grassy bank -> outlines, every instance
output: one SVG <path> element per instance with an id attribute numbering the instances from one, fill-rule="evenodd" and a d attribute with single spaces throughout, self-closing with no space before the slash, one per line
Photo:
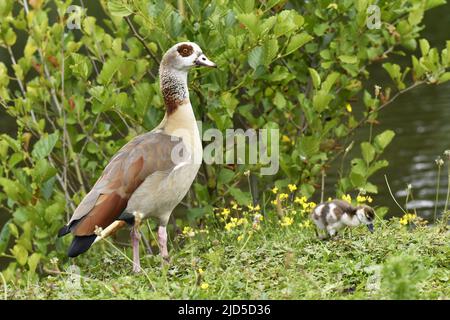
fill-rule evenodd
<path id="1" fill-rule="evenodd" d="M 18 280 L 8 283 L 6 292 L 8 299 L 59 299 L 63 298 L 90 299 L 195 299 L 397 299 L 450 299 L 450 261 L 449 232 L 446 227 L 405 227 L 396 219 L 377 225 L 376 233 L 371 234 L 364 228 L 355 229 L 332 241 L 320 241 L 316 239 L 312 228 L 301 229 L 294 226 L 283 228 L 277 224 L 266 222 L 260 229 L 237 239 L 223 230 L 211 230 L 173 244 L 171 263 L 162 267 L 159 256 L 147 256 L 141 260 L 146 273 L 138 275 L 131 274 L 131 250 L 125 251 L 127 256 L 109 243 L 104 242 L 74 261 L 82 274 L 81 279 L 63 272 L 59 273 L 55 270 L 67 270 L 68 265 L 54 262 L 46 268 L 47 273 L 53 273 L 39 279 L 17 274 Z"/>

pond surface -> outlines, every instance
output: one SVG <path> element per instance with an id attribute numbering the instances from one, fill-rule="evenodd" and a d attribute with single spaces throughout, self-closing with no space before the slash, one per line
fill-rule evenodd
<path id="1" fill-rule="evenodd" d="M 377 172 L 371 180 L 379 189 L 379 194 L 374 197 L 376 206 L 389 206 L 390 210 L 389 215 L 402 215 L 389 193 L 384 177 L 385 173 L 392 191 L 398 202 L 405 207 L 407 185 L 412 184 L 414 200 L 409 202 L 407 206 L 410 210 L 416 209 L 418 214 L 426 219 L 432 217 L 434 212 L 438 171 L 435 159 L 439 156 L 443 157 L 443 152 L 450 149 L 450 81 L 440 86 L 432 85 L 418 87 L 402 95 L 383 110 L 379 116 L 380 125 L 374 126 L 374 135 L 388 129 L 395 130 L 396 136 L 383 155 L 383 159 L 389 160 L 390 166 Z M 450 3 L 429 11 L 425 16 L 426 29 L 422 32 L 421 36 L 429 40 L 431 46 L 436 46 L 441 50 L 445 45 L 445 41 L 450 39 Z M 371 68 L 371 77 L 364 86 L 372 93 L 375 84 L 385 86 L 393 84 L 379 64 Z M 447 168 L 442 166 L 438 206 L 441 212 L 444 208 L 448 181 Z M 360 151 L 358 139 L 368 139 L 369 131 L 364 129 L 359 131 L 355 139 L 355 145 L 348 158 L 360 156 Z M 336 182 L 336 174 L 331 173 L 327 182 L 327 189 L 335 191 L 333 187 Z M 411 64 L 401 58 L 394 61 L 400 65 Z M 356 108 L 364 108 L 357 104 Z"/>

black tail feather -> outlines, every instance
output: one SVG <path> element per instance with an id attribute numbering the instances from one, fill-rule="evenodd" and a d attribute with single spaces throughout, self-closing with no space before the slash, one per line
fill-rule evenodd
<path id="1" fill-rule="evenodd" d="M 58 232 L 58 237 L 61 237 L 71 232 L 70 231 L 70 230 L 68 225 L 66 225 L 62 227 Z"/>
<path id="2" fill-rule="evenodd" d="M 75 257 L 83 253 L 88 250 L 93 243 L 97 236 L 94 234 L 95 235 L 81 236 L 76 236 L 74 237 L 70 246 L 68 250 L 67 255 L 70 257 Z"/>

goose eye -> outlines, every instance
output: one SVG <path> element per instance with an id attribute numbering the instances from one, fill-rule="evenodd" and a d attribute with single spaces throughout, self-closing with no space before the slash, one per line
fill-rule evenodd
<path id="1" fill-rule="evenodd" d="M 192 46 L 185 44 L 182 45 L 177 48 L 177 49 L 179 53 L 182 57 L 186 57 L 191 55 L 193 53 L 193 49 Z"/>

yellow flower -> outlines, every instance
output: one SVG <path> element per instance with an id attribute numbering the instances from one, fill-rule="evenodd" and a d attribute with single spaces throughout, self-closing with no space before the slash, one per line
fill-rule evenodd
<path id="1" fill-rule="evenodd" d="M 243 218 L 240 218 L 237 222 L 237 224 L 238 226 L 242 224 L 246 224 L 248 223 L 247 219 Z"/>
<path id="2" fill-rule="evenodd" d="M 271 191 L 275 194 L 277 194 L 279 189 L 276 187 L 274 187 Z"/>
<path id="3" fill-rule="evenodd" d="M 201 287 L 201 289 L 205 290 L 209 288 L 209 284 L 204 282 L 203 282 L 200 287 Z"/>
<path id="4" fill-rule="evenodd" d="M 261 209 L 259 204 L 257 205 L 255 206 L 257 207 L 252 207 L 254 206 L 250 204 L 246 207 L 248 207 L 250 211 L 260 211 Z"/>
<path id="5" fill-rule="evenodd" d="M 228 208 L 224 208 L 221 214 L 226 217 L 229 215 L 230 211 Z"/>
<path id="6" fill-rule="evenodd" d="M 285 193 L 281 193 L 279 196 L 280 201 L 282 201 L 288 198 L 289 196 L 289 195 Z"/>
<path id="7" fill-rule="evenodd" d="M 340 198 L 343 200 L 348 202 L 349 203 L 353 202 L 352 201 L 351 196 L 348 194 L 344 195 Z"/>
<path id="8" fill-rule="evenodd" d="M 352 107 L 348 102 L 346 105 L 346 109 L 350 114 L 352 111 Z"/>
<path id="9" fill-rule="evenodd" d="M 200 269 L 199 267 L 198 272 L 201 276 L 204 272 L 205 271 L 201 268 Z"/>
<path id="10" fill-rule="evenodd" d="M 243 239 L 243 235 L 239 235 L 237 238 L 237 240 L 238 242 L 242 240 Z"/>
<path id="11" fill-rule="evenodd" d="M 278 203 L 276 199 L 274 200 L 272 200 L 271 203 L 272 204 L 276 206 Z"/>
<path id="12" fill-rule="evenodd" d="M 288 226 L 293 225 L 291 224 L 295 221 L 294 220 L 292 217 L 284 216 L 281 220 L 280 222 L 281 226 L 285 227 Z"/>
<path id="13" fill-rule="evenodd" d="M 282 142 L 284 142 L 288 143 L 292 140 L 286 135 L 282 135 Z"/>
<path id="14" fill-rule="evenodd" d="M 233 211 L 234 210 L 237 210 L 238 208 L 237 202 L 236 204 L 235 202 L 232 206 Z"/>
<path id="15" fill-rule="evenodd" d="M 305 202 L 306 204 L 307 198 L 304 196 L 300 197 L 295 197 L 294 202 L 295 203 L 302 204 L 302 206 Z"/>
<path id="16" fill-rule="evenodd" d="M 417 215 L 415 214 L 407 213 L 399 220 L 400 224 L 405 225 L 406 225 L 412 221 L 414 221 L 417 217 Z"/>
<path id="17" fill-rule="evenodd" d="M 225 227 L 226 230 L 229 231 L 237 225 L 233 222 L 230 222 L 226 224 Z"/>
<path id="18" fill-rule="evenodd" d="M 316 207 L 317 204 L 314 202 L 309 202 L 308 204 L 308 208 L 310 209 L 314 209 L 312 208 Z"/>
<path id="19" fill-rule="evenodd" d="M 366 201 L 366 197 L 364 196 L 362 196 L 358 195 L 357 197 L 357 201 L 358 203 L 362 203 Z"/>
<path id="20" fill-rule="evenodd" d="M 338 5 L 335 3 L 330 3 L 327 8 L 328 9 L 333 8 L 331 9 L 337 10 L 338 9 Z"/>
<path id="21" fill-rule="evenodd" d="M 299 224 L 300 228 L 307 228 L 311 226 L 312 225 L 310 220 L 305 220 L 304 222 Z"/>
<path id="22" fill-rule="evenodd" d="M 288 189 L 289 187 L 290 192 L 293 192 L 297 190 L 297 186 L 294 184 L 288 184 Z"/>
<path id="23" fill-rule="evenodd" d="M 195 233 L 193 229 L 189 226 L 185 226 L 182 231 L 183 235 L 190 237 L 194 237 L 195 235 Z"/>
<path id="24" fill-rule="evenodd" d="M 366 199 L 368 203 L 372 203 L 373 201 L 372 197 L 368 196 L 367 195 Z"/>

